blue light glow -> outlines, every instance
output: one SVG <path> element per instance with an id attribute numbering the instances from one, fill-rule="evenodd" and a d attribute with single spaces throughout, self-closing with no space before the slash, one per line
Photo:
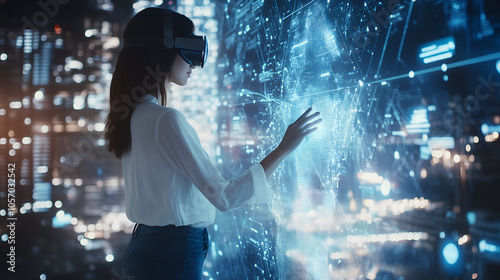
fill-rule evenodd
<path id="1" fill-rule="evenodd" d="M 444 136 L 442 137 L 432 137 L 428 139 L 427 144 L 428 145 L 430 149 L 454 149 L 455 147 L 455 139 L 452 137 L 448 136 Z"/>
<path id="2" fill-rule="evenodd" d="M 447 37 L 433 41 L 421 47 L 419 56 L 425 64 L 426 64 L 446 59 L 453 57 L 456 47 L 454 38 L 450 36 L 451 37 Z M 443 72 L 449 68 L 445 67 L 447 68 L 442 69 Z"/>
<path id="3" fill-rule="evenodd" d="M 467 221 L 468 221 L 470 225 L 474 225 L 476 223 L 477 217 L 476 219 L 476 214 L 473 212 L 468 212 L 466 216 L 467 217 Z"/>
<path id="4" fill-rule="evenodd" d="M 400 155 L 398 151 L 395 151 L 394 154 L 394 159 L 398 160 L 399 158 L 400 160 Z"/>
<path id="5" fill-rule="evenodd" d="M 489 127 L 488 125 L 484 123 L 483 125 L 482 123 L 481 130 L 484 135 L 485 135 L 489 133 Z"/>
<path id="6" fill-rule="evenodd" d="M 481 132 L 485 135 L 496 132 L 500 133 L 500 125 L 489 125 L 485 123 L 484 122 L 481 126 Z"/>
<path id="7" fill-rule="evenodd" d="M 36 212 L 44 212 L 48 211 L 48 209 L 52 207 L 51 194 L 51 184 L 46 182 L 41 182 L 39 183 L 35 183 L 34 185 L 33 196 L 34 201 L 33 206 L 33 211 Z"/>
<path id="8" fill-rule="evenodd" d="M 452 243 L 448 243 L 443 249 L 442 253 L 445 260 L 449 265 L 454 265 L 458 260 L 459 256 L 459 252 L 457 247 L 458 246 Z"/>
<path id="9" fill-rule="evenodd" d="M 61 228 L 67 225 L 71 224 L 72 215 L 68 213 L 66 213 L 62 210 L 59 210 L 56 215 L 56 216 L 53 217 L 52 222 L 52 226 L 55 228 Z"/>
<path id="10" fill-rule="evenodd" d="M 462 38 L 456 42 L 445 27 L 440 26 L 441 32 L 414 37 L 419 22 L 426 21 L 424 3 L 404 5 L 392 12 L 384 9 L 381 1 L 364 1 L 366 9 L 358 9 L 362 4 L 351 1 L 305 1 L 302 6 L 293 1 L 264 1 L 258 0 L 224 5 L 225 18 L 219 26 L 221 45 L 218 60 L 219 80 L 223 90 L 218 108 L 216 161 L 223 169 L 230 165 L 237 171 L 227 170 L 228 178 L 246 168 L 241 159 L 255 160 L 262 159 L 278 144 L 288 125 L 309 107 L 321 112 L 323 122 L 315 133 L 307 137 L 302 145 L 276 169 L 276 175 L 270 185 L 273 189 L 273 203 L 269 205 L 271 214 L 258 208 L 245 208 L 218 215 L 213 231 L 213 245 L 207 259 L 206 277 L 212 277 L 223 271 L 228 274 L 224 279 L 287 279 L 294 278 L 318 280 L 328 279 L 381 278 L 376 272 L 380 264 L 374 262 L 366 273 L 351 274 L 366 269 L 355 248 L 369 242 L 400 242 L 397 228 L 390 228 L 386 235 L 378 230 L 377 219 L 419 209 L 424 213 L 434 211 L 422 202 L 430 195 L 436 195 L 435 201 L 442 201 L 441 189 L 451 190 L 455 181 L 440 175 L 447 154 L 455 156 L 457 151 L 445 151 L 460 143 L 443 120 L 443 113 L 447 110 L 450 99 L 443 79 L 453 82 L 459 80 L 456 69 L 481 62 L 500 59 L 500 53 L 471 58 L 457 51 L 465 49 Z M 369 259 L 384 259 L 384 249 L 378 248 L 365 249 Z M 432 251 L 446 265 L 440 241 Z M 349 237 L 357 246 L 347 246 L 344 241 Z M 405 197 L 423 197 L 410 203 Z M 230 274 L 237 270 L 244 271 L 245 275 Z M 415 253 L 415 247 L 410 246 L 404 250 Z M 389 209 L 377 217 L 380 208 Z M 461 259 L 458 255 L 454 265 L 460 265 Z M 463 60 L 450 61 L 456 56 Z"/>
<path id="11" fill-rule="evenodd" d="M 407 132 L 410 133 L 428 133 L 430 128 L 430 125 L 427 114 L 427 109 L 423 108 L 416 108 L 411 113 L 409 122 L 406 126 Z"/>
<path id="12" fill-rule="evenodd" d="M 481 240 L 479 243 L 479 251 L 482 252 L 499 253 L 500 253 L 500 247 L 485 240 Z"/>

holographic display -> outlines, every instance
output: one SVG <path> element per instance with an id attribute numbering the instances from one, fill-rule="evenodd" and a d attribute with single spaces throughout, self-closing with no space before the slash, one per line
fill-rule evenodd
<path id="1" fill-rule="evenodd" d="M 316 132 L 309 136 L 299 148 L 281 164 L 269 182 L 273 192 L 273 203 L 268 206 L 247 206 L 228 213 L 219 213 L 211 234 L 212 240 L 204 271 L 206 279 L 441 279 L 450 276 L 467 275 L 466 279 L 495 275 L 497 267 L 493 261 L 481 264 L 469 260 L 482 255 L 487 245 L 498 241 L 481 228 L 493 213 L 500 213 L 493 199 L 484 196 L 499 177 L 487 166 L 476 159 L 498 138 L 499 72 L 495 69 L 500 61 L 498 5 L 495 1 L 421 1 L 407 0 L 369 1 L 350 0 L 346 1 L 239 1 L 218 1 L 219 35 L 219 100 L 217 159 L 227 178 L 236 175 L 265 156 L 278 145 L 287 126 L 309 107 L 321 112 L 322 122 Z M 471 265 L 463 267 L 465 257 Z"/>

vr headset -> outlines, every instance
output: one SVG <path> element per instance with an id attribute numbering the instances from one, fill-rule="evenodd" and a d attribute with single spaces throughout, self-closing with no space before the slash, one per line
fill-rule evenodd
<path id="1" fill-rule="evenodd" d="M 179 54 L 186 62 L 192 66 L 198 66 L 203 68 L 207 58 L 208 46 L 206 36 L 199 36 L 192 33 L 184 37 L 174 37 L 172 29 L 172 10 L 166 9 L 164 13 L 164 20 L 163 37 L 147 36 L 149 37 L 129 37 L 123 38 L 123 48 L 138 47 L 160 47 L 165 50 L 168 50 L 173 48 L 177 50 Z"/>

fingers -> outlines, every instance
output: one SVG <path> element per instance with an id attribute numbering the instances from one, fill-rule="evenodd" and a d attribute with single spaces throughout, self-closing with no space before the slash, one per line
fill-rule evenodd
<path id="1" fill-rule="evenodd" d="M 299 127 L 301 127 L 306 123 L 313 118 L 317 117 L 320 113 L 318 112 L 308 116 L 312 109 L 312 107 L 310 107 L 296 120 L 293 124 Z"/>
<path id="2" fill-rule="evenodd" d="M 304 118 L 303 122 L 307 122 L 312 119 L 320 115 L 320 112 L 317 112 L 313 114 L 309 116 L 308 116 L 305 118 Z"/>
<path id="3" fill-rule="evenodd" d="M 309 108 L 298 118 L 297 119 L 293 124 L 298 125 L 304 120 L 312 109 L 312 107 Z"/>
<path id="4" fill-rule="evenodd" d="M 297 122 L 306 117 L 308 113 L 312 110 L 312 107 L 310 107 L 297 119 L 296 123 Z"/>
<path id="5" fill-rule="evenodd" d="M 318 128 L 319 127 L 315 127 L 311 129 L 305 131 L 303 135 L 304 135 L 304 137 L 317 130 Z"/>
<path id="6" fill-rule="evenodd" d="M 312 120 L 313 120 L 319 116 L 321 114 L 318 112 L 315 113 L 306 117 L 296 124 L 298 128 L 299 129 L 303 129 L 305 126 L 310 124 Z"/>
<path id="7" fill-rule="evenodd" d="M 322 118 L 316 119 L 320 114 L 319 112 L 313 113 L 315 114 L 307 115 L 311 112 L 312 108 L 308 108 L 293 124 L 289 125 L 282 140 L 280 144 L 281 149 L 288 152 L 287 153 L 291 152 L 297 148 L 306 136 L 318 129 L 318 127 L 314 127 L 321 122 L 322 122 Z"/>
<path id="8" fill-rule="evenodd" d="M 322 121 L 321 117 L 320 119 L 318 119 L 313 122 L 309 123 L 303 127 L 302 128 L 302 129 L 304 132 L 308 130 L 310 128 L 314 126 Z"/>

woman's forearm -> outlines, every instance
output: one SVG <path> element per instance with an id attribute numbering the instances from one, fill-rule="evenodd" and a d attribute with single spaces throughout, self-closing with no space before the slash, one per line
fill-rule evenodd
<path id="1" fill-rule="evenodd" d="M 283 160 L 286 156 L 286 153 L 282 152 L 282 151 L 278 146 L 278 148 L 274 150 L 261 161 L 260 163 L 264 170 L 265 171 L 266 179 L 269 179 L 272 174 L 276 169 L 277 167 Z"/>

